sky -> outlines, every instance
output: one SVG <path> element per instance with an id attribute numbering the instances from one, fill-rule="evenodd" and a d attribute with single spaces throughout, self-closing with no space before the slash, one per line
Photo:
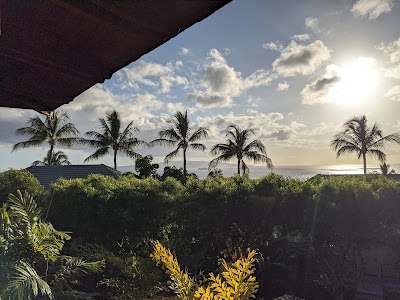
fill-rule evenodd
<path id="1" fill-rule="evenodd" d="M 59 111 L 67 112 L 83 136 L 89 130 L 101 131 L 98 119 L 115 108 L 126 125 L 131 121 L 140 129 L 139 138 L 148 142 L 158 138 L 158 132 L 168 127 L 167 121 L 178 111 L 187 111 L 193 127 L 206 126 L 210 129 L 210 136 L 202 142 L 209 148 L 205 151 L 188 151 L 188 161 L 210 161 L 213 157 L 208 153 L 211 146 L 224 140 L 226 127 L 232 124 L 254 129 L 257 137 L 263 142 L 275 166 L 349 164 L 361 163 L 353 153 L 338 158 L 330 145 L 334 135 L 342 130 L 342 124 L 352 117 L 365 114 L 371 124 L 377 121 L 386 135 L 400 130 L 400 3 L 393 0 L 297 0 L 263 1 L 234 0 L 207 18 L 184 31 L 174 38 L 114 74 L 110 80 L 92 87 L 67 104 L 60 107 Z M 45 157 L 47 146 L 11 152 L 12 145 L 27 138 L 15 135 L 15 130 L 26 125 L 28 119 L 38 114 L 33 111 L 7 108 L 0 108 L 0 170 L 28 167 L 32 162 Z M 72 164 L 81 164 L 94 150 L 80 146 L 72 149 L 56 148 L 65 152 Z M 156 147 L 151 149 L 139 148 L 135 150 L 143 155 L 152 154 L 158 163 L 173 149 Z M 386 150 L 388 164 L 400 164 L 400 145 L 393 145 Z M 135 164 L 129 157 L 120 156 L 117 163 L 122 166 Z M 94 162 L 112 165 L 112 156 L 108 155 Z M 181 166 L 181 158 L 177 157 L 175 164 Z M 377 164 L 376 159 L 368 161 Z"/>

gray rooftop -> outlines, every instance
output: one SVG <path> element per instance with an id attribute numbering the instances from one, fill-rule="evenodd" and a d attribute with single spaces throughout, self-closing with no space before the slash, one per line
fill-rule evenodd
<path id="1" fill-rule="evenodd" d="M 59 178 L 70 179 L 81 178 L 85 178 L 92 174 L 98 174 L 112 177 L 116 179 L 122 174 L 120 172 L 103 164 L 97 165 L 62 165 L 40 166 L 32 166 L 25 169 L 32 174 L 38 179 L 40 183 L 46 190 L 50 190 L 50 184 L 56 182 Z"/>

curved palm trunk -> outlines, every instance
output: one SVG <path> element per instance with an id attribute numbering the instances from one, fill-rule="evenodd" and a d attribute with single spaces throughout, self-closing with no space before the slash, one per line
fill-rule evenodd
<path id="1" fill-rule="evenodd" d="M 117 150 L 114 150 L 114 169 L 117 170 Z"/>
<path id="2" fill-rule="evenodd" d="M 186 154 L 186 149 L 184 149 L 183 152 L 183 162 L 184 180 L 186 183 L 187 169 Z"/>
<path id="3" fill-rule="evenodd" d="M 363 153 L 363 165 L 364 175 L 366 175 L 366 155 L 367 154 Z"/>
<path id="4" fill-rule="evenodd" d="M 240 167 L 241 159 L 238 159 L 237 169 L 239 177 L 241 175 L 240 172 Z"/>

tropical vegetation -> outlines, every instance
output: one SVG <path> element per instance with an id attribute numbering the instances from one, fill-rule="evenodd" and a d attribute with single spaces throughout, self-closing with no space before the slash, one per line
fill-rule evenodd
<path id="1" fill-rule="evenodd" d="M 367 174 L 366 156 L 369 155 L 377 158 L 383 163 L 386 159 L 386 155 L 383 151 L 389 143 L 400 143 L 400 133 L 395 133 L 384 136 L 382 131 L 376 122 L 372 127 L 368 125 L 366 115 L 355 117 L 348 120 L 344 125 L 344 131 L 341 132 L 335 135 L 334 139 L 330 144 L 337 153 L 337 158 L 343 154 L 356 152 L 358 160 L 362 157 L 364 174 Z"/>
<path id="2" fill-rule="evenodd" d="M 94 153 L 85 159 L 84 162 L 98 159 L 111 151 L 113 153 L 114 163 L 114 169 L 117 169 L 117 158 L 118 152 L 123 153 L 134 160 L 142 156 L 133 150 L 136 147 L 146 145 L 146 142 L 140 140 L 133 135 L 139 131 L 139 129 L 133 125 L 133 121 L 128 124 L 123 130 L 122 127 L 122 122 L 119 114 L 114 110 L 111 112 L 106 114 L 106 118 L 99 118 L 102 131 L 101 132 L 91 131 L 85 133 L 86 138 L 81 139 L 80 142 L 97 150 Z"/>
<path id="3" fill-rule="evenodd" d="M 47 154 L 43 159 L 42 161 L 38 160 L 33 162 L 32 165 L 33 166 L 50 165 L 69 165 L 71 164 L 68 159 L 68 157 L 64 152 L 60 151 L 54 152 L 56 153 L 52 153 L 51 154 L 50 149 Z"/>
<path id="4" fill-rule="evenodd" d="M 47 154 L 50 157 L 46 161 L 49 166 L 55 162 L 53 158 L 55 146 L 60 145 L 60 146 L 71 147 L 78 143 L 77 136 L 79 132 L 73 123 L 69 122 L 69 118 L 67 113 L 61 113 L 54 111 L 45 116 L 44 120 L 37 116 L 28 121 L 29 126 L 17 129 L 15 134 L 29 137 L 28 141 L 20 142 L 14 145 L 12 151 L 18 150 L 22 148 L 34 147 L 38 147 L 44 144 L 48 144 L 50 148 Z"/>
<path id="5" fill-rule="evenodd" d="M 256 268 L 253 273 L 259 285 L 256 298 L 268 300 L 289 292 L 305 299 L 330 299 L 349 292 L 358 281 L 364 267 L 362 259 L 357 260 L 360 267 L 356 273 L 354 259 L 362 254 L 365 247 L 380 243 L 383 236 L 394 253 L 398 253 L 400 222 L 400 182 L 377 174 L 357 177 L 316 177 L 308 181 L 294 180 L 272 174 L 259 179 L 250 179 L 246 176 L 237 175 L 232 177 L 212 176 L 202 180 L 189 176 L 184 184 L 169 176 L 162 181 L 151 177 L 142 179 L 127 175 L 115 179 L 99 175 L 92 175 L 84 179 L 60 179 L 52 185 L 52 191 L 42 197 L 39 205 L 46 217 L 38 218 L 43 222 L 51 222 L 53 228 L 65 228 L 72 231 L 75 242 L 62 249 L 62 255 L 80 257 L 86 261 L 106 261 L 102 273 L 91 273 L 79 280 L 79 286 L 70 286 L 86 293 L 98 293 L 100 299 L 177 299 L 176 290 L 172 289 L 170 274 L 165 275 L 161 269 L 157 268 L 149 256 L 154 250 L 156 240 L 174 250 L 173 258 L 179 257 L 179 262 L 191 272 L 187 274 L 197 287 L 203 287 L 205 291 L 213 292 L 214 279 L 225 283 L 223 260 L 230 267 L 242 258 L 248 257 L 249 249 L 256 249 Z M 21 185 L 35 192 L 34 183 L 24 170 L 11 172 L 21 179 L 12 181 L 11 174 L 0 178 L 0 190 L 11 191 Z M 36 272 L 43 275 L 43 264 L 34 264 Z M 186 268 L 180 268 L 184 274 Z"/>
<path id="6" fill-rule="evenodd" d="M 155 241 L 153 246 L 154 248 L 153 253 L 149 255 L 158 265 L 162 265 L 170 276 L 171 280 L 170 288 L 176 293 L 179 299 L 183 300 L 206 299 L 213 300 L 224 299 L 247 300 L 251 298 L 256 298 L 259 285 L 254 275 L 255 271 L 256 251 L 250 251 L 246 257 L 241 257 L 233 263 L 228 263 L 224 260 L 221 261 L 223 271 L 216 276 L 212 272 L 208 276 L 208 284 L 204 278 L 198 279 L 189 276 L 188 271 L 182 271 L 176 257 L 171 253 L 170 249 L 164 247 L 159 241 Z"/>
<path id="7" fill-rule="evenodd" d="M 0 213 L 0 256 L 1 260 L 0 269 L 0 296 L 4 299 L 36 299 L 40 296 L 49 299 L 54 299 L 79 297 L 86 299 L 97 294 L 84 292 L 80 287 L 79 279 L 93 272 L 100 272 L 104 266 L 104 261 L 88 262 L 82 258 L 60 255 L 66 241 L 70 240 L 70 233 L 56 230 L 51 223 L 42 219 L 40 209 L 30 194 L 18 191 L 16 195 L 10 194 L 7 201 L 2 207 Z"/>
<path id="8" fill-rule="evenodd" d="M 183 168 L 184 178 L 186 178 L 187 172 L 187 150 L 190 149 L 204 151 L 206 150 L 206 146 L 200 143 L 199 144 L 199 140 L 208 136 L 208 128 L 204 127 L 200 127 L 195 130 L 192 128 L 188 118 L 187 111 L 183 112 L 185 113 L 179 112 L 176 113 L 173 118 L 168 121 L 171 125 L 168 129 L 163 130 L 159 132 L 159 138 L 151 142 L 149 145 L 176 146 L 175 150 L 170 153 L 166 155 L 165 160 L 166 164 L 171 159 L 177 156 L 182 149 L 183 155 Z"/>
<path id="9" fill-rule="evenodd" d="M 391 174 L 395 174 L 397 172 L 393 169 L 390 169 L 390 164 L 382 163 L 384 164 L 380 164 L 380 169 L 382 174 L 385 175 Z"/>
<path id="10" fill-rule="evenodd" d="M 227 139 L 226 143 L 220 143 L 213 146 L 211 150 L 211 155 L 220 155 L 213 159 L 209 164 L 209 168 L 211 169 L 217 166 L 221 162 L 225 162 L 235 158 L 237 159 L 237 172 L 239 175 L 248 173 L 249 169 L 244 160 L 244 158 L 251 159 L 254 163 L 261 162 L 266 163 L 268 168 L 273 168 L 272 160 L 267 155 L 265 146 L 260 140 L 256 139 L 250 141 L 251 136 L 255 136 L 254 129 L 242 129 L 236 125 L 230 125 L 227 129 L 226 137 Z"/>

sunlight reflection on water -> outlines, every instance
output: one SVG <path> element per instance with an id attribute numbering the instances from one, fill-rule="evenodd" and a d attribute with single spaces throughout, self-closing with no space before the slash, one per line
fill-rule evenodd
<path id="1" fill-rule="evenodd" d="M 327 165 L 323 166 L 278 166 L 274 168 L 273 172 L 282 176 L 294 178 L 302 180 L 306 180 L 318 174 L 332 175 L 355 174 L 363 174 L 363 169 L 362 165 Z M 266 175 L 272 172 L 264 167 L 256 166 L 249 166 L 250 170 L 250 178 L 259 178 Z M 196 173 L 201 179 L 205 178 L 208 174 L 208 170 L 204 169 L 199 169 L 189 168 L 188 172 Z M 224 176 L 232 176 L 236 171 L 236 167 L 225 167 L 221 168 Z M 380 172 L 379 166 L 372 166 L 367 169 L 367 173 Z M 397 170 L 395 171 L 400 172 L 400 165 L 391 165 L 391 168 Z"/>

